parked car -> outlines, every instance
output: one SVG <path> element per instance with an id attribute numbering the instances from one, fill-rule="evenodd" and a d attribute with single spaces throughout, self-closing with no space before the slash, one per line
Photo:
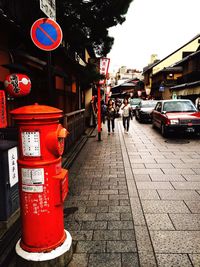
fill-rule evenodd
<path id="1" fill-rule="evenodd" d="M 133 117 L 135 114 L 136 106 L 138 106 L 141 101 L 141 99 L 139 98 L 131 98 L 129 102 L 131 109 Z"/>
<path id="2" fill-rule="evenodd" d="M 138 120 L 140 122 L 150 122 L 152 121 L 152 117 L 151 114 L 157 103 L 157 101 L 153 100 L 143 100 L 137 105 L 139 106 L 136 106 L 135 112 L 135 116 L 136 120 Z"/>
<path id="3" fill-rule="evenodd" d="M 158 101 L 156 105 L 154 110 L 152 112 L 152 125 L 160 129 L 163 136 L 165 136 L 169 133 L 171 132 L 175 132 L 184 133 L 184 132 L 191 133 L 200 133 L 200 113 L 196 108 L 192 101 L 188 99 L 177 99 L 175 100 L 168 100 Z"/>

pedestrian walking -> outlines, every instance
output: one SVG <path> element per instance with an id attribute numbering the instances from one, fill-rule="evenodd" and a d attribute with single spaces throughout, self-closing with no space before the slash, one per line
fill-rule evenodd
<path id="1" fill-rule="evenodd" d="M 104 125 L 105 123 L 106 116 L 107 110 L 107 106 L 104 101 L 105 100 L 101 100 L 101 120 L 103 123 Z"/>
<path id="2" fill-rule="evenodd" d="M 131 109 L 127 99 L 124 99 L 123 104 L 121 108 L 122 112 L 122 117 L 124 129 L 125 134 L 126 133 L 128 133 L 129 129 L 130 120 L 131 114 Z"/>
<path id="3" fill-rule="evenodd" d="M 200 110 L 200 95 L 196 98 L 195 103 L 195 105 L 198 110 Z"/>
<path id="4" fill-rule="evenodd" d="M 107 119 L 108 135 L 110 135 L 111 128 L 112 126 L 112 131 L 114 134 L 115 125 L 115 121 L 116 111 L 114 105 L 114 104 L 111 99 L 108 102 L 106 115 Z"/>

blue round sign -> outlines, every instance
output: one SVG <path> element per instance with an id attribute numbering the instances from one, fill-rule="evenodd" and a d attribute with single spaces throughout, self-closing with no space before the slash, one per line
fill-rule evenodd
<path id="1" fill-rule="evenodd" d="M 43 18 L 34 22 L 34 23 L 31 28 L 31 37 L 34 44 L 39 48 L 46 51 L 50 51 L 56 49 L 60 44 L 62 40 L 62 31 L 59 25 L 54 20 L 47 18 Z"/>

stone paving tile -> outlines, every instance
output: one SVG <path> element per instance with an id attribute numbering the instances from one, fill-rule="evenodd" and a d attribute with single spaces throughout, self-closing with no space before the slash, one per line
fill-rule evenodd
<path id="1" fill-rule="evenodd" d="M 189 254 L 189 256 L 192 262 L 194 267 L 199 267 L 200 265 L 200 254 Z"/>
<path id="2" fill-rule="evenodd" d="M 86 230 L 74 231 L 70 230 L 70 233 L 72 237 L 72 239 L 76 241 L 77 240 L 92 240 L 93 235 L 93 231 Z"/>
<path id="3" fill-rule="evenodd" d="M 149 234 L 147 230 L 146 226 L 135 226 L 135 232 L 137 244 L 137 247 L 139 252 L 143 251 L 148 252 L 152 252 L 152 248 L 150 239 Z"/>
<path id="4" fill-rule="evenodd" d="M 134 175 L 137 174 L 163 174 L 162 170 L 158 169 L 132 169 L 132 171 Z"/>
<path id="5" fill-rule="evenodd" d="M 147 220 L 147 225 L 150 230 L 175 230 L 175 229 L 168 215 L 169 214 L 145 214 L 146 222 Z"/>
<path id="6" fill-rule="evenodd" d="M 118 230 L 94 230 L 93 239 L 94 240 L 121 240 L 121 238 L 120 231 Z"/>
<path id="7" fill-rule="evenodd" d="M 120 202 L 120 200 L 116 199 L 117 200 L 114 199 L 112 200 L 99 200 L 98 202 L 98 206 L 112 206 L 110 205 L 115 206 L 119 206 Z"/>
<path id="8" fill-rule="evenodd" d="M 148 200 L 152 199 L 154 200 L 156 199 L 160 199 L 160 198 L 156 190 L 140 189 L 142 190 L 138 190 L 140 198 L 141 199 L 150 199 Z"/>
<path id="9" fill-rule="evenodd" d="M 197 175 L 189 175 L 185 174 L 183 175 L 186 180 L 191 182 L 194 181 L 198 182 L 199 181 L 200 183 L 200 175 L 195 174 Z"/>
<path id="10" fill-rule="evenodd" d="M 99 194 L 99 190 L 82 190 L 81 195 L 98 195 Z"/>
<path id="11" fill-rule="evenodd" d="M 122 230 L 120 231 L 121 233 L 121 239 L 124 240 L 130 240 L 128 241 L 133 240 L 137 240 L 135 238 L 135 234 L 134 230 Z"/>
<path id="12" fill-rule="evenodd" d="M 133 180 L 127 180 L 127 185 L 129 193 L 129 197 L 137 197 L 137 191 L 135 183 L 136 182 L 132 179 Z"/>
<path id="13" fill-rule="evenodd" d="M 143 225 L 144 227 L 145 223 L 144 216 L 142 210 L 141 204 L 138 198 L 130 198 L 131 207 L 132 211 L 133 221 L 134 221 L 134 225 L 141 225 L 139 226 Z"/>
<path id="14" fill-rule="evenodd" d="M 117 253 L 119 252 L 123 253 L 121 252 L 137 252 L 136 244 L 134 240 L 130 241 L 126 241 L 128 240 L 124 241 L 107 241 L 107 252 Z"/>
<path id="15" fill-rule="evenodd" d="M 67 221 L 64 217 L 64 224 L 66 229 L 72 231 L 77 231 L 81 230 L 82 224 L 82 222 L 72 221 Z"/>
<path id="16" fill-rule="evenodd" d="M 177 231 L 178 230 L 200 230 L 200 214 L 169 214 L 170 217 Z"/>
<path id="17" fill-rule="evenodd" d="M 120 195 L 109 195 L 109 200 L 117 200 L 115 199 L 119 200 L 122 200 L 129 199 L 129 196 L 127 194 L 123 195 L 122 194 Z"/>
<path id="18" fill-rule="evenodd" d="M 200 168 L 196 169 L 198 168 L 193 168 L 193 171 L 196 172 L 194 173 L 199 175 L 200 173 Z"/>
<path id="19" fill-rule="evenodd" d="M 185 181 L 187 182 L 172 182 L 172 186 L 173 185 L 175 189 L 179 189 L 192 190 L 200 190 L 200 182 L 189 182 Z"/>
<path id="20" fill-rule="evenodd" d="M 95 221 L 96 217 L 96 214 L 94 213 L 78 213 L 74 215 L 74 220 L 77 221 Z"/>
<path id="21" fill-rule="evenodd" d="M 177 163 L 173 163 L 174 167 L 177 169 L 198 169 L 199 168 L 199 164 L 198 163 L 194 163 L 190 162 L 192 163 L 181 163 L 183 164 Z"/>
<path id="22" fill-rule="evenodd" d="M 137 181 L 136 183 L 137 187 L 139 190 L 142 189 L 174 189 L 171 184 L 170 182 L 139 182 Z"/>
<path id="23" fill-rule="evenodd" d="M 96 194 L 98 195 L 90 195 L 89 198 L 91 200 L 108 200 L 108 195 L 100 195 Z"/>
<path id="24" fill-rule="evenodd" d="M 97 254 L 90 254 L 89 258 L 88 267 L 121 267 L 121 254 L 119 253 L 99 253 Z M 77 267 L 79 267 L 78 264 Z"/>
<path id="25" fill-rule="evenodd" d="M 195 172 L 191 169 L 166 169 L 162 168 L 162 171 L 166 174 L 195 174 Z"/>
<path id="26" fill-rule="evenodd" d="M 151 174 L 150 177 L 152 181 L 185 181 L 184 177 L 182 175 L 178 174 L 170 174 L 172 175 L 167 174 L 163 174 L 157 175 Z"/>
<path id="27" fill-rule="evenodd" d="M 86 213 L 105 213 L 103 212 L 107 213 L 108 211 L 108 207 L 106 206 L 100 206 L 96 207 L 87 207 L 86 209 Z"/>
<path id="28" fill-rule="evenodd" d="M 177 254 L 182 253 L 200 253 L 200 232 L 198 231 L 150 231 L 151 238 L 155 252 L 159 254 L 160 253 L 173 253 Z"/>
<path id="29" fill-rule="evenodd" d="M 196 191 L 192 190 L 157 190 L 158 193 L 161 199 L 165 200 L 200 200 L 200 196 Z"/>
<path id="30" fill-rule="evenodd" d="M 103 229 L 107 229 L 107 226 L 109 224 L 105 221 L 93 221 L 95 222 L 88 221 L 84 221 L 83 223 L 82 221 L 81 228 L 83 230 L 88 230 Z"/>
<path id="31" fill-rule="evenodd" d="M 171 159 L 161 158 L 156 158 L 156 162 L 159 163 L 183 163 L 183 161 L 182 160 L 178 158 L 179 159 L 173 159 L 175 158 Z"/>
<path id="32" fill-rule="evenodd" d="M 73 253 L 73 257 L 69 264 L 68 263 L 68 267 L 88 267 L 88 261 L 89 255 L 85 254 Z"/>
<path id="33" fill-rule="evenodd" d="M 151 181 L 150 176 L 147 174 L 142 174 L 144 175 L 140 174 L 134 174 L 135 181 Z"/>
<path id="34" fill-rule="evenodd" d="M 120 216 L 121 221 L 126 221 L 131 220 L 129 221 L 133 220 L 132 214 L 130 213 L 121 213 Z"/>
<path id="35" fill-rule="evenodd" d="M 190 213 L 189 209 L 187 207 L 183 201 L 164 200 L 142 200 L 142 204 L 144 212 L 145 213 Z"/>
<path id="36" fill-rule="evenodd" d="M 120 229 L 120 230 L 124 229 L 126 230 L 130 229 L 130 230 L 134 229 L 133 223 L 131 219 L 130 221 L 108 221 L 108 229 L 112 230 L 116 229 Z"/>
<path id="37" fill-rule="evenodd" d="M 130 206 L 130 200 L 120 200 L 120 206 Z"/>
<path id="38" fill-rule="evenodd" d="M 192 267 L 192 265 L 187 254 L 156 254 L 157 261 L 158 263 L 158 267 L 190 267 L 190 266 Z"/>
<path id="39" fill-rule="evenodd" d="M 186 200 L 185 202 L 187 206 L 192 213 L 200 213 L 200 208 L 199 201 L 194 201 Z"/>
<path id="40" fill-rule="evenodd" d="M 122 213 L 126 212 L 124 213 L 131 212 L 131 210 L 130 206 L 109 206 L 109 212 L 113 213 L 111 212 L 119 213 L 117 212 Z"/>
<path id="41" fill-rule="evenodd" d="M 76 249 L 76 253 L 105 253 L 106 251 L 106 241 L 78 241 Z"/>
<path id="42" fill-rule="evenodd" d="M 157 265 L 154 254 L 153 252 L 145 252 L 141 251 L 140 253 L 139 251 L 139 259 L 140 265 L 138 266 L 143 267 L 157 267 Z"/>
<path id="43" fill-rule="evenodd" d="M 106 184 L 102 185 L 91 185 L 90 188 L 92 190 L 98 190 L 99 188 L 100 191 L 100 195 L 101 193 L 101 191 L 104 190 L 109 190 L 109 185 L 104 185 Z"/>
<path id="44" fill-rule="evenodd" d="M 99 221 L 113 221 L 120 220 L 120 214 L 118 213 L 98 213 L 96 217 L 96 220 Z"/>
<path id="45" fill-rule="evenodd" d="M 139 164 L 152 163 L 156 163 L 155 159 L 153 158 L 144 159 L 132 157 L 130 157 L 129 156 L 131 165 L 134 164 Z"/>
<path id="46" fill-rule="evenodd" d="M 148 169 L 174 169 L 173 165 L 169 163 L 156 163 L 152 164 L 148 163 L 145 163 L 145 167 Z"/>
<path id="47" fill-rule="evenodd" d="M 122 256 L 122 267 L 139 267 L 139 264 L 138 257 L 137 253 L 123 253 Z"/>

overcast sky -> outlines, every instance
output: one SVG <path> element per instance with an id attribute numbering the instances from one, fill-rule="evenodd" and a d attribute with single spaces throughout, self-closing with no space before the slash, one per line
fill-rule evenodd
<path id="1" fill-rule="evenodd" d="M 126 15 L 126 20 L 123 24 L 109 29 L 109 35 L 115 38 L 114 44 L 111 51 L 107 56 L 111 59 L 110 64 L 109 71 L 118 70 L 119 67 L 126 66 L 129 68 L 135 68 L 141 70 L 149 64 L 151 54 L 157 54 L 160 60 L 171 53 L 189 41 L 198 34 L 200 33 L 200 0 L 133 0 Z"/>

